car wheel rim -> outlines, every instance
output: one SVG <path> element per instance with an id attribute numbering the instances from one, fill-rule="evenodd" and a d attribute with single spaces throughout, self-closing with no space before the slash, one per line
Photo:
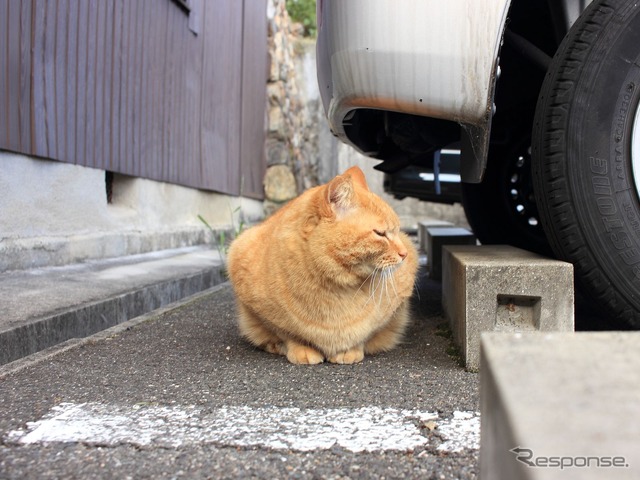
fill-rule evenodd
<path id="1" fill-rule="evenodd" d="M 639 201 L 640 199 L 640 103 L 636 105 L 636 110 L 632 128 L 631 145 L 631 160 L 633 176 L 635 184 L 635 188 Z"/>
<path id="2" fill-rule="evenodd" d="M 539 228 L 538 213 L 533 192 L 530 167 L 531 161 L 531 147 L 528 146 L 524 151 L 520 151 L 515 160 L 511 162 L 507 178 L 509 193 L 508 197 L 511 211 L 515 214 L 526 227 L 536 230 Z"/>

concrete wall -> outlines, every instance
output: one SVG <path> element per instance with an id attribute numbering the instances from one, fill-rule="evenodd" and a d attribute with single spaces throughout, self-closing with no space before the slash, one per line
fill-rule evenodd
<path id="1" fill-rule="evenodd" d="M 101 170 L 46 160 L 0 151 L 0 271 L 66 264 L 200 244 L 211 240 L 211 235 L 197 217 L 200 213 L 214 228 L 229 229 L 232 222 L 232 212 L 240 205 L 245 219 L 253 222 L 262 217 L 262 202 L 192 189 L 176 185 L 117 175 L 114 179 L 112 201 L 107 203 L 105 172 Z"/>

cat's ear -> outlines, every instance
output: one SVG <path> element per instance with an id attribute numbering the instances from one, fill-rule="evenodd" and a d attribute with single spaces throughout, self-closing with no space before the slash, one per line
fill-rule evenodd
<path id="1" fill-rule="evenodd" d="M 352 176 L 344 174 L 336 177 L 327 185 L 325 198 L 331 212 L 339 219 L 343 217 L 358 206 Z"/>
<path id="2" fill-rule="evenodd" d="M 346 175 L 350 176 L 355 184 L 365 189 L 365 190 L 369 190 L 368 187 L 365 176 L 362 170 L 358 166 L 354 166 L 345 171 L 343 175 Z"/>

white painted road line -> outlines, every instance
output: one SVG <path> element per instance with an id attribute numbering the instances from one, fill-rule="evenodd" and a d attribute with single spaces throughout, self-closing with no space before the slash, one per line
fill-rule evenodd
<path id="1" fill-rule="evenodd" d="M 428 423 L 430 428 L 437 428 L 443 441 L 437 450 L 451 452 L 479 448 L 480 418 L 478 412 L 455 412 L 452 419 L 439 419 L 438 413 L 373 407 L 325 409 L 308 409 L 269 407 L 260 408 L 233 406 L 209 410 L 198 407 L 165 407 L 149 405 L 121 406 L 92 403 L 76 404 L 63 402 L 42 419 L 29 423 L 27 429 L 10 432 L 7 437 L 8 442 L 23 444 L 36 444 L 48 442 L 77 443 L 112 446 L 121 444 L 175 448 L 200 444 L 211 444 L 241 447 L 259 447 L 280 450 L 309 451 L 329 449 L 338 446 L 354 452 L 371 451 L 409 451 L 429 444 L 429 439 L 421 433 L 421 427 Z"/>

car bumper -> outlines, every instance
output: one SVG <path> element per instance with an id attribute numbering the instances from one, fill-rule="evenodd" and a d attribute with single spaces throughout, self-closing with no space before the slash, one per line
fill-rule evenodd
<path id="1" fill-rule="evenodd" d="M 318 40 L 317 47 L 318 79 L 322 100 L 332 132 L 345 142 L 353 145 L 343 127 L 353 109 L 364 108 L 398 112 L 456 121 L 474 134 L 466 144 L 474 156 L 486 154 L 486 146 L 479 143 L 479 136 L 488 136 L 497 61 L 509 0 L 402 0 L 318 0 Z"/>

